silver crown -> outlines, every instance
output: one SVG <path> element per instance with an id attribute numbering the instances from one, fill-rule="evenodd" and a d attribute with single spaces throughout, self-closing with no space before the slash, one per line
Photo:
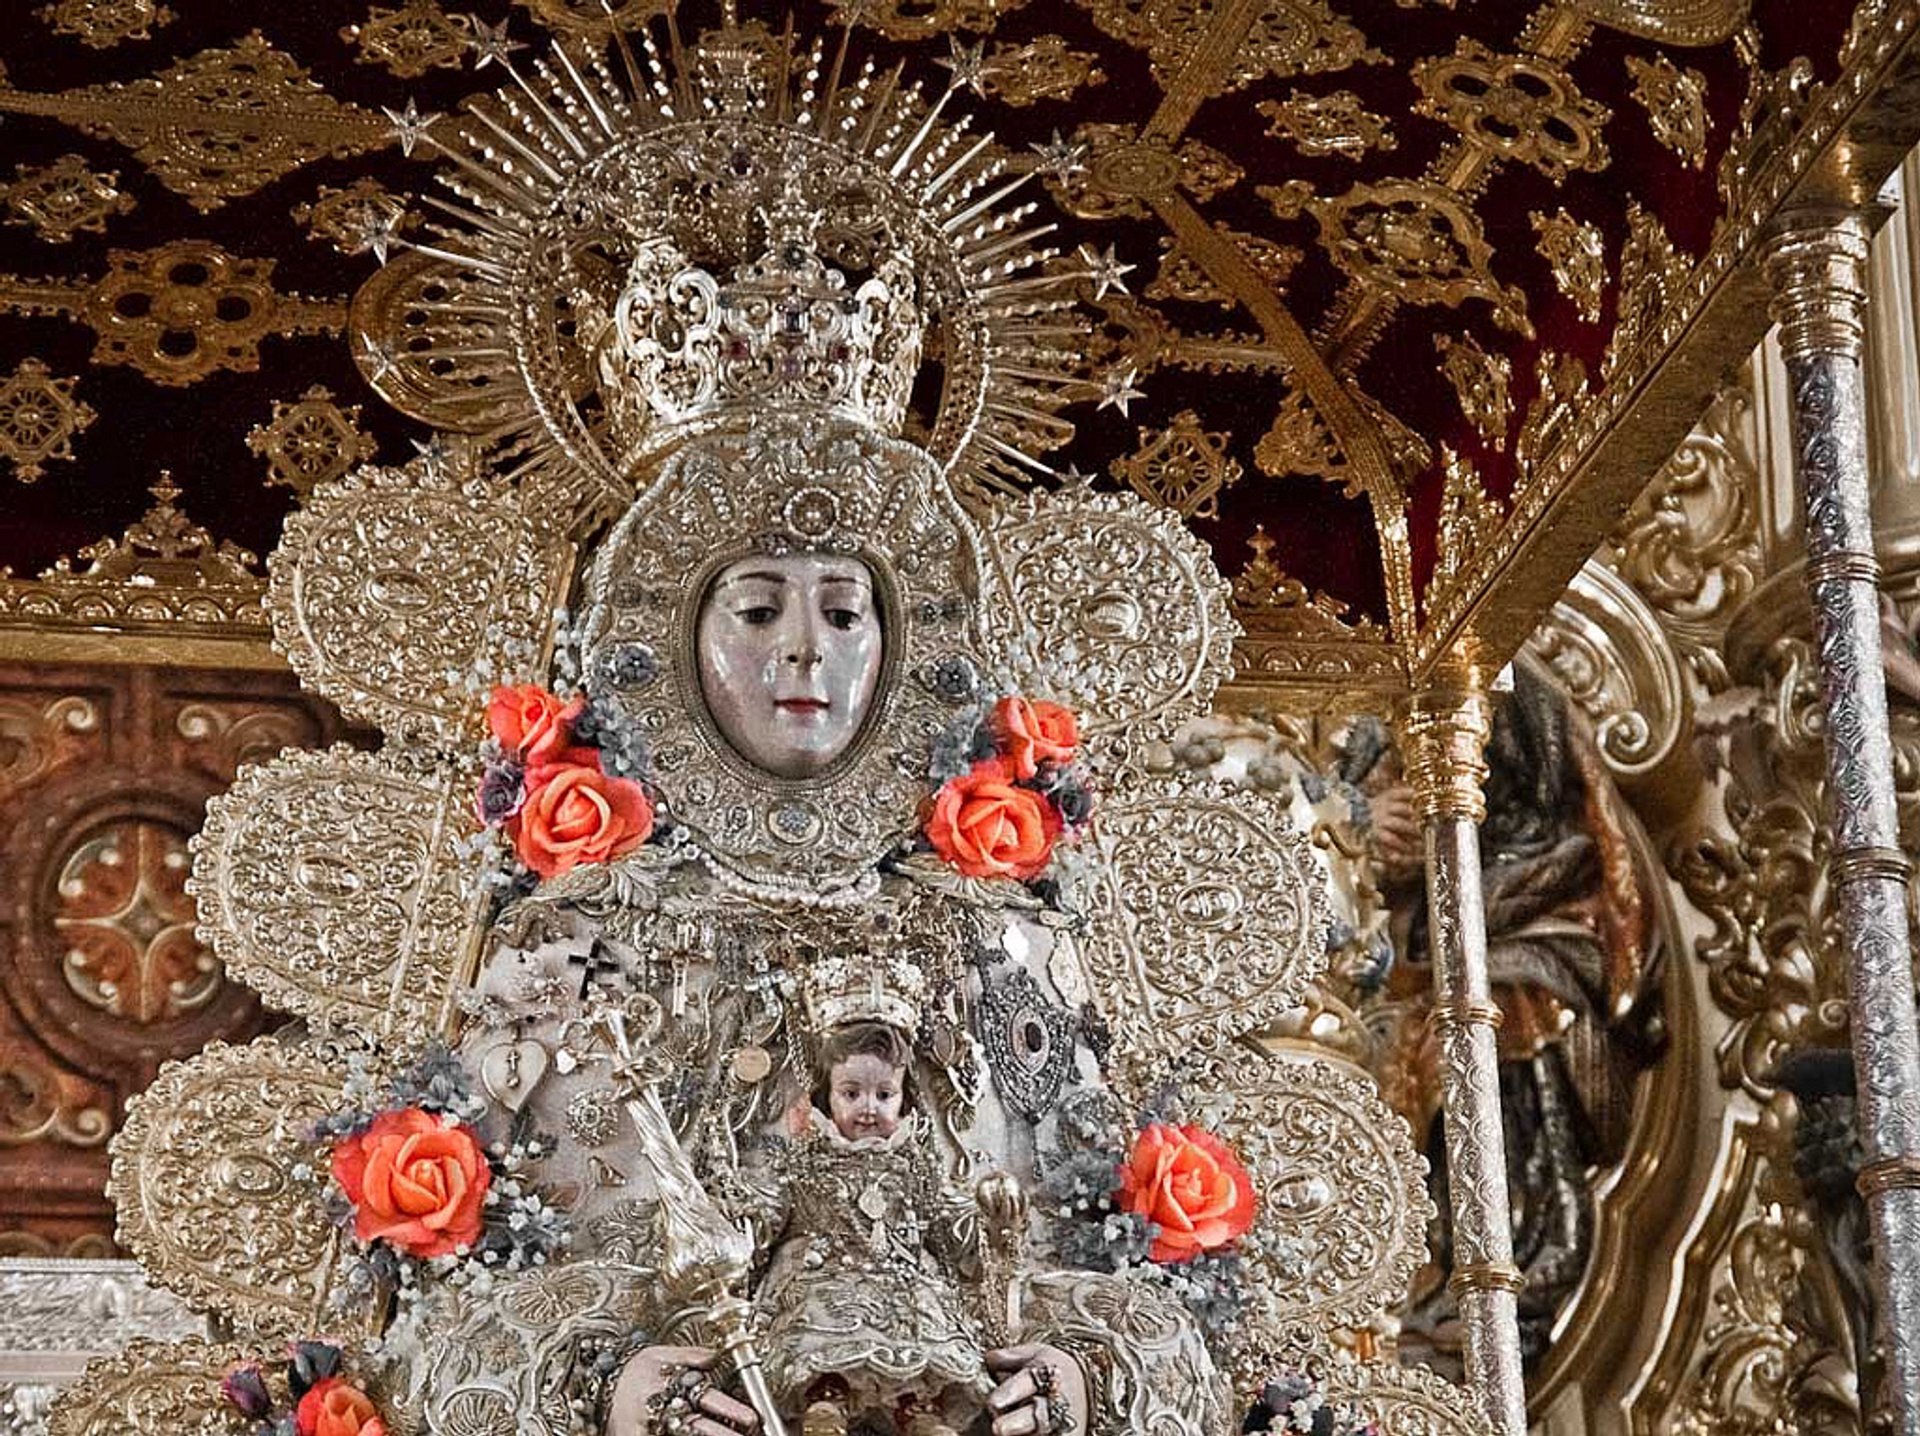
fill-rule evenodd
<path id="1" fill-rule="evenodd" d="M 916 1030 L 928 992 L 928 983 L 920 966 L 907 958 L 860 953 L 837 953 L 814 959 L 802 977 L 802 994 L 810 1023 L 817 1033 L 861 1022 L 879 1022 L 910 1036 Z"/>
<path id="2" fill-rule="evenodd" d="M 602 372 L 613 390 L 643 397 L 650 413 L 639 418 L 651 432 L 688 426 L 730 410 L 759 413 L 774 406 L 833 412 L 892 435 L 901 429 L 921 359 L 922 330 L 912 266 L 901 252 L 876 257 L 872 275 L 856 285 L 820 255 L 814 241 L 816 221 L 790 196 L 776 203 L 766 221 L 767 250 L 723 277 L 689 261 L 671 236 L 644 243 L 630 265 L 601 350 Z"/>

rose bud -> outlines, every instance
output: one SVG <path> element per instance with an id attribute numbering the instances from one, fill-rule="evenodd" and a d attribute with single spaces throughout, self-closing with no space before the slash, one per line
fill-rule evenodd
<path id="1" fill-rule="evenodd" d="M 220 1387 L 223 1397 L 244 1415 L 250 1418 L 264 1419 L 272 1410 L 272 1398 L 267 1388 L 263 1372 L 257 1364 L 249 1363 L 230 1370 L 223 1379 Z"/>

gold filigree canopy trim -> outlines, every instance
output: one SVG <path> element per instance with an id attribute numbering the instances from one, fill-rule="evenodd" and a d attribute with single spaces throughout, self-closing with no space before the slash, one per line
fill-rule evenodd
<path id="1" fill-rule="evenodd" d="M 418 243 L 376 212 L 367 241 L 379 253 L 409 247 L 355 302 L 363 371 L 396 408 L 438 426 L 518 443 L 526 473 L 579 510 L 617 512 L 647 461 L 730 403 L 763 401 L 784 382 L 807 400 L 810 364 L 847 373 L 851 355 L 867 358 L 887 397 L 864 396 L 888 420 L 915 385 L 936 392 L 922 433 L 909 428 L 966 488 L 1045 470 L 1038 457 L 1072 436 L 1055 411 L 1086 388 L 1073 375 L 1072 329 L 1058 319 L 1079 272 L 1040 244 L 1053 225 L 1027 226 L 1034 205 L 1015 198 L 1026 179 L 991 140 L 944 116 L 952 90 L 931 102 L 894 70 L 850 57 L 848 31 L 834 52 L 755 22 L 725 25 L 683 48 L 673 24 L 668 54 L 618 35 L 614 59 L 571 37 L 524 67 L 500 50 L 512 87 L 468 101 L 462 117 L 398 116 L 403 146 L 430 145 L 449 160 L 439 177 L 458 200 L 428 199 L 441 217 Z M 919 328 L 939 357 L 937 374 L 919 365 Z"/>

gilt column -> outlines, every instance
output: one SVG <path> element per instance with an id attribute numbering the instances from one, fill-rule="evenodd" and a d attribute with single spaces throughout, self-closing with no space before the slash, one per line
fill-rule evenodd
<path id="1" fill-rule="evenodd" d="M 1898 845 L 1893 766 L 1882 663 L 1878 578 L 1869 501 L 1866 403 L 1862 366 L 1869 228 L 1864 216 L 1850 211 L 1815 211 L 1790 215 L 1769 246 L 1768 273 L 1790 387 L 1796 480 L 1806 518 L 1807 578 L 1824 711 L 1831 866 L 1847 956 L 1852 1043 L 1865 1164 L 1858 1181 L 1870 1218 L 1879 1324 L 1877 1338 L 1887 1358 L 1887 1397 L 1898 1433 L 1920 1436 L 1920 1053 L 1906 903 L 1907 860 Z"/>
<path id="2" fill-rule="evenodd" d="M 1429 926 L 1435 993 L 1432 1019 L 1440 1053 L 1454 1261 L 1452 1283 L 1464 1329 L 1466 1373 L 1492 1431 L 1501 1436 L 1524 1436 L 1527 1427 L 1517 1304 L 1522 1278 L 1513 1260 L 1510 1201 L 1498 1080 L 1496 1038 L 1500 1015 L 1490 993 L 1478 829 L 1485 812 L 1486 746 L 1490 731 L 1490 703 L 1475 671 L 1469 668 L 1416 694 L 1404 722 L 1408 772 L 1421 812 L 1424 833 Z"/>

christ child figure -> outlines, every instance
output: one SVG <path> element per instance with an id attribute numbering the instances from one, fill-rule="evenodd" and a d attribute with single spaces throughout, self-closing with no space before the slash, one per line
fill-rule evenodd
<path id="1" fill-rule="evenodd" d="M 882 1021 L 860 1021 L 828 1030 L 822 1041 L 813 1103 L 797 1114 L 798 1139 L 781 1151 L 776 1218 L 769 1222 L 772 1254 L 757 1297 L 767 1375 L 784 1406 L 810 1409 L 808 1429 L 896 1432 L 930 1436 L 968 1426 L 995 1383 L 984 1364 L 982 1331 L 962 1298 L 961 1279 L 979 1272 L 979 1210 L 975 1201 L 946 1178 L 925 1117 L 908 1109 L 910 1048 L 903 1033 Z M 841 1429 L 832 1414 L 837 1407 L 849 1424 Z"/>

